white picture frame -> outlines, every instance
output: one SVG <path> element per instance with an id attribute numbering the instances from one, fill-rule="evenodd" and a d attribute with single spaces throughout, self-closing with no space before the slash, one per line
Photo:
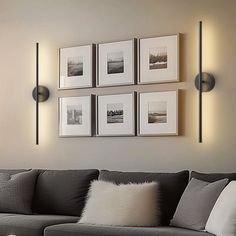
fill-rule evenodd
<path id="1" fill-rule="evenodd" d="M 59 48 L 59 63 L 60 67 L 59 72 L 59 84 L 58 89 L 67 89 L 88 88 L 94 86 L 95 74 L 95 56 L 96 48 L 94 44 L 90 44 L 92 45 L 88 45 L 66 48 Z"/>
<path id="2" fill-rule="evenodd" d="M 98 95 L 96 101 L 97 119 L 97 136 L 136 136 L 136 104 L 135 106 L 136 98 L 136 92 L 131 92 L 133 93 L 121 94 Z"/>
<path id="3" fill-rule="evenodd" d="M 58 99 L 59 113 L 59 137 L 65 137 L 88 136 L 92 136 L 93 132 L 93 101 L 94 95 L 88 95 L 90 96 L 68 97 L 61 97 Z"/>
<path id="4" fill-rule="evenodd" d="M 137 67 L 136 56 L 137 58 L 137 39 L 130 39 L 130 40 L 115 42 L 105 43 L 101 43 L 97 45 L 97 78 L 96 85 L 97 87 L 112 86 L 127 85 L 131 85 L 136 83 Z"/>
<path id="5" fill-rule="evenodd" d="M 138 95 L 138 136 L 159 136 L 178 135 L 178 90 L 174 90 L 172 91 L 150 92 L 140 92 Z"/>
<path id="6" fill-rule="evenodd" d="M 175 35 L 150 38 L 143 38 L 139 39 L 139 73 L 138 84 L 158 83 L 175 82 L 179 82 L 179 41 L 180 35 L 179 34 Z"/>

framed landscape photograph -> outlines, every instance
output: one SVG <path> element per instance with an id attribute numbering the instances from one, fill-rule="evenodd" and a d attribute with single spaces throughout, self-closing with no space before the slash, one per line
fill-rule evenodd
<path id="1" fill-rule="evenodd" d="M 103 86 L 111 86 L 122 85 L 135 84 L 136 80 L 136 50 L 137 42 L 136 38 L 131 40 L 108 43 L 104 43 L 98 44 L 97 49 L 97 85 L 98 87 Z"/>
<path id="2" fill-rule="evenodd" d="M 138 100 L 139 100 L 138 105 L 139 120 L 138 129 L 138 135 L 143 136 L 150 136 L 173 135 L 178 135 L 178 90 L 174 91 L 156 92 L 139 93 Z"/>
<path id="3" fill-rule="evenodd" d="M 60 68 L 59 85 L 59 89 L 73 89 L 78 88 L 93 87 L 94 83 L 95 67 L 95 51 L 96 53 L 95 45 L 85 45 L 87 46 L 82 46 L 67 48 L 61 48 L 59 52 L 60 56 Z"/>
<path id="4" fill-rule="evenodd" d="M 139 40 L 139 76 L 138 83 L 141 84 L 154 83 L 175 82 L 179 81 L 179 35 L 174 35 L 170 36 L 167 36 L 151 38 L 145 38 Z"/>
<path id="5" fill-rule="evenodd" d="M 97 112 L 97 136 L 134 136 L 136 131 L 135 126 L 135 107 L 136 93 L 129 93 L 127 94 L 101 95 L 97 96 L 97 106 L 96 104 Z"/>
<path id="6" fill-rule="evenodd" d="M 94 97 L 93 95 L 89 95 L 91 96 L 71 97 L 63 97 L 59 98 L 59 135 L 60 137 L 81 136 L 91 136 L 92 134 L 92 109 L 93 105 L 92 101 Z"/>

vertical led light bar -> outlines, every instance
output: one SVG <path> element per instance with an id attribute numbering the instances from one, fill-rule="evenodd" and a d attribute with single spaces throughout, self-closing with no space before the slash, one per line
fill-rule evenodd
<path id="1" fill-rule="evenodd" d="M 202 143 L 202 21 L 200 21 L 199 24 L 199 82 L 199 100 L 199 143 Z"/>
<path id="2" fill-rule="evenodd" d="M 49 91 L 47 87 L 39 85 L 39 43 L 36 43 L 36 85 L 34 89 L 33 90 L 32 95 L 36 103 L 36 145 L 39 145 L 39 103 L 42 102 L 46 101 L 49 97 Z"/>
<path id="3" fill-rule="evenodd" d="M 36 46 L 36 88 L 35 86 L 36 90 L 36 94 L 35 98 L 36 104 L 36 145 L 40 144 L 39 143 L 39 44 L 37 41 Z"/>

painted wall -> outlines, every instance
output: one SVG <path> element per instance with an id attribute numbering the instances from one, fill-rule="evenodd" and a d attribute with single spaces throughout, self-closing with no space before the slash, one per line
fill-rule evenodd
<path id="1" fill-rule="evenodd" d="M 236 171 L 236 106 L 235 77 L 236 45 L 235 12 L 236 4 L 235 0 L 108 0 L 0 0 L 0 138 L 0 168 L 15 167 L 54 168 L 58 169 L 71 168 L 104 168 L 122 170 L 166 171 L 175 171 L 183 169 L 193 169 L 203 171 Z M 129 87 L 96 89 L 88 89 L 69 91 L 58 91 L 58 48 L 138 37 L 142 37 L 174 34 L 179 32 L 183 34 L 181 45 L 181 83 Z M 109 93 L 131 91 L 135 88 L 138 91 L 162 90 L 180 88 L 182 92 L 180 99 L 180 129 L 181 135 L 177 137 L 160 137 L 74 138 L 58 138 L 58 119 L 57 100 L 58 96 Z M 204 69 L 216 75 L 216 88 L 210 93 L 204 95 L 204 144 L 197 144 L 197 93 L 192 82 L 197 72 L 197 25 L 200 18 L 204 23 Z M 39 146 L 35 146 L 35 104 L 31 96 L 35 81 L 35 41 L 40 41 L 41 49 L 41 62 L 40 77 L 41 83 L 46 85 L 50 88 L 51 96 L 48 102 L 41 105 L 41 142 Z"/>

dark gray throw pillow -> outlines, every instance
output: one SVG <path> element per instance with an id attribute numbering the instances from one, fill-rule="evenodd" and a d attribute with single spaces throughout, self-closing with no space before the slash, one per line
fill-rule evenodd
<path id="1" fill-rule="evenodd" d="M 31 205 L 34 192 L 35 181 L 37 176 L 37 171 L 35 170 L 31 170 L 33 171 L 29 171 L 11 175 L 7 173 L 0 173 L 0 212 L 3 213 L 13 213 L 28 214 L 32 214 Z"/>
<path id="2" fill-rule="evenodd" d="M 33 204 L 33 209 L 35 213 L 46 214 L 54 214 L 76 216 L 80 216 L 84 206 L 88 190 L 90 186 L 90 182 L 98 178 L 99 171 L 95 169 L 89 169 L 87 170 L 41 170 L 37 180 L 36 188 L 35 197 Z"/>
<path id="3" fill-rule="evenodd" d="M 224 188 L 228 182 L 228 179 L 223 179 L 212 183 L 206 182 L 199 180 L 193 178 L 189 183 L 181 198 L 171 223 L 172 226 L 180 227 L 190 229 L 197 230 L 201 230 L 205 229 L 205 226 L 211 211 L 217 199 Z"/>

